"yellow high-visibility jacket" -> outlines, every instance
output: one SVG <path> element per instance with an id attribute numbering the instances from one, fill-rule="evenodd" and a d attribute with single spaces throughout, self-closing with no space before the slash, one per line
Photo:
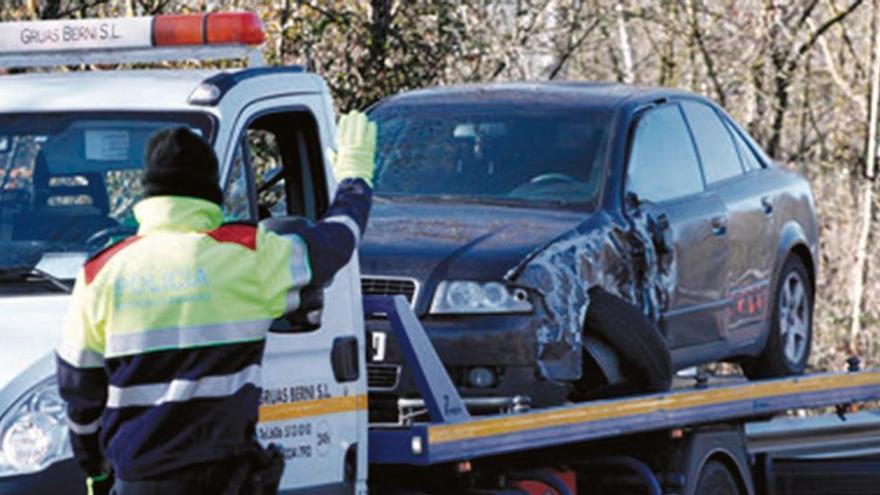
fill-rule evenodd
<path id="1" fill-rule="evenodd" d="M 295 233 L 280 236 L 250 224 L 222 224 L 221 207 L 209 201 L 189 197 L 161 196 L 145 199 L 135 206 L 139 233 L 91 257 L 77 278 L 62 341 L 57 353 L 59 388 L 68 405 L 69 424 L 76 457 L 87 474 L 98 474 L 104 458 L 112 463 L 119 478 L 130 481 L 152 478 L 189 465 L 236 456 L 252 444 L 259 403 L 260 370 L 266 333 L 272 320 L 299 307 L 301 289 L 310 286 L 322 287 L 351 257 L 367 221 L 372 191 L 363 180 L 343 180 L 325 219 L 313 225 L 304 222 Z"/>

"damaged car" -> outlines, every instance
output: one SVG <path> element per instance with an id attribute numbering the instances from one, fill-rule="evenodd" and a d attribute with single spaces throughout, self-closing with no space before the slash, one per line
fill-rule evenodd
<path id="1" fill-rule="evenodd" d="M 687 92 L 612 84 L 564 83 L 511 83 L 418 90 L 387 98 L 369 110 L 379 129 L 375 205 L 360 253 L 363 295 L 403 295 L 409 300 L 470 409 L 539 406 L 614 394 L 615 387 L 645 391 L 668 390 L 674 370 L 717 361 L 738 362 L 750 379 L 803 373 L 810 351 L 817 254 L 817 224 L 811 190 L 804 177 L 775 165 L 741 126 L 712 101 Z M 368 319 L 370 401 L 394 421 L 418 409 L 418 392 L 386 319 Z"/>

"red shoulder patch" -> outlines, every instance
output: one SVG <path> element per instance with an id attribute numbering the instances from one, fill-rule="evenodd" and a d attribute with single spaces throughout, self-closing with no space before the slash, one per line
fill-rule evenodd
<path id="1" fill-rule="evenodd" d="M 84 266 L 85 280 L 87 284 L 90 284 L 110 259 L 126 247 L 141 239 L 139 236 L 132 236 L 104 249 L 92 257 Z"/>
<path id="2" fill-rule="evenodd" d="M 218 242 L 235 243 L 252 250 L 256 250 L 257 229 L 254 225 L 242 223 L 232 223 L 223 225 L 216 229 L 206 232 L 206 234 Z"/>

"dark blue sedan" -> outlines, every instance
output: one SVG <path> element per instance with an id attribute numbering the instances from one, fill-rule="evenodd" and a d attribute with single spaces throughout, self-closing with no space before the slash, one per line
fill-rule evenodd
<path id="1" fill-rule="evenodd" d="M 720 360 L 740 363 L 750 379 L 803 373 L 810 351 L 818 230 L 810 187 L 803 177 L 774 165 L 752 138 L 717 105 L 692 93 L 613 84 L 525 83 L 428 89 L 392 96 L 373 107 L 369 114 L 380 126 L 375 208 L 360 253 L 364 294 L 403 294 L 409 298 L 457 385 L 474 409 L 522 404 L 543 405 L 607 394 L 617 382 L 653 390 L 666 388 L 673 370 Z M 386 410 L 389 421 L 399 412 L 418 412 L 417 395 L 384 320 L 369 320 L 371 408 Z"/>

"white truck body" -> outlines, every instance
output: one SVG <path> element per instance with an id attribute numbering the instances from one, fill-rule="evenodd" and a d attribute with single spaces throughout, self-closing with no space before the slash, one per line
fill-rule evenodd
<path id="1" fill-rule="evenodd" d="M 365 491 L 366 461 L 366 382 L 362 379 L 346 384 L 337 383 L 328 357 L 335 338 L 346 336 L 358 338 L 358 346 L 363 355 L 363 320 L 356 257 L 337 277 L 325 293 L 325 308 L 320 330 L 303 334 L 270 334 L 263 368 L 264 404 L 261 410 L 261 418 L 269 418 L 259 424 L 258 438 L 283 447 L 288 463 L 282 483 L 284 489 L 349 484 Z M 295 110 L 313 115 L 319 131 L 321 151 L 334 146 L 335 116 L 326 83 L 318 75 L 284 70 L 273 72 L 271 69 L 243 79 L 227 90 L 217 105 L 200 105 L 189 102 L 191 94 L 206 80 L 221 73 L 201 70 L 120 70 L 111 72 L 58 72 L 0 76 L 0 115 L 18 114 L 36 121 L 47 114 L 79 112 L 95 115 L 102 113 L 149 112 L 149 113 L 199 112 L 210 116 L 215 122 L 214 147 L 221 163 L 221 176 L 225 185 L 237 145 L 255 117 Z M 0 449 L 7 443 L 2 439 L 16 419 L 12 405 L 29 393 L 33 386 L 51 378 L 46 364 L 59 340 L 69 296 L 44 291 L 19 296 L 0 293 L 0 411 L 5 411 L 0 427 Z M 0 481 L 3 475 L 15 477 L 69 459 L 70 449 L 63 448 L 32 466 L 10 458 L 10 453 L 0 456 Z M 328 196 L 336 189 L 329 163 L 325 159 L 323 176 L 329 179 L 316 185 L 325 189 Z M 349 467 L 349 479 L 346 481 L 346 453 L 355 448 L 357 465 Z M 47 437 L 66 434 L 66 425 L 56 417 L 58 432 L 47 432 Z M 358 480 L 351 479 L 351 468 L 356 467 Z M 359 362 L 361 378 L 365 376 L 363 359 Z"/>

